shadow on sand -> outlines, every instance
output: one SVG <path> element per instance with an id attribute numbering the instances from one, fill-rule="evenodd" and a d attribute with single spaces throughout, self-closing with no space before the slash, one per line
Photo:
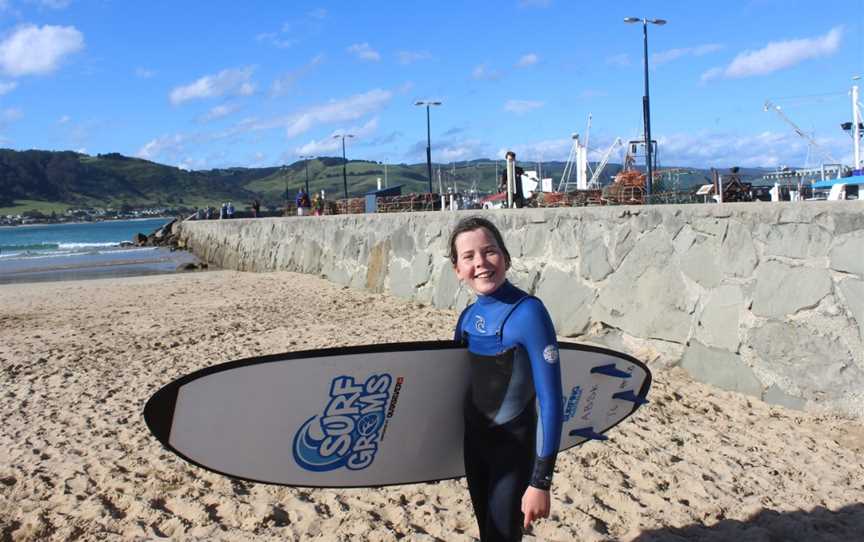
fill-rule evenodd
<path id="1" fill-rule="evenodd" d="M 698 524 L 677 528 L 663 528 L 642 532 L 633 542 L 668 542 L 689 541 L 724 542 L 728 541 L 743 542 L 811 542 L 834 541 L 841 542 L 864 541 L 864 504 L 859 503 L 848 505 L 835 511 L 820 506 L 808 511 L 779 512 L 772 510 L 763 510 L 746 520 L 723 520 L 712 526 Z"/>

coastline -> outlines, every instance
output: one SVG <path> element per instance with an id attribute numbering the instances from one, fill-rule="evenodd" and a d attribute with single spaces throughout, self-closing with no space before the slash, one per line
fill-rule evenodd
<path id="1" fill-rule="evenodd" d="M 342 287 L 311 276 L 285 272 L 265 273 L 216 272 L 102 279 L 86 281 L 0 285 L 0 421 L 6 429 L 0 435 L 0 448 L 7 452 L 0 466 L 0 531 L 13 540 L 119 537 L 127 539 L 171 538 L 237 540 L 390 540 L 399 536 L 412 540 L 471 540 L 478 535 L 463 480 L 360 490 L 315 490 L 242 483 L 194 467 L 165 451 L 149 434 L 140 415 L 143 404 L 160 386 L 181 375 L 223 361 L 278 352 L 380 342 L 450 339 L 456 312 Z M 733 539 L 850 540 L 864 532 L 864 425 L 846 419 L 791 410 L 692 381 L 682 370 L 654 368 L 655 382 L 648 405 L 611 432 L 607 443 L 590 443 L 560 455 L 553 490 L 553 517 L 538 523 L 526 540 L 729 540 Z"/>

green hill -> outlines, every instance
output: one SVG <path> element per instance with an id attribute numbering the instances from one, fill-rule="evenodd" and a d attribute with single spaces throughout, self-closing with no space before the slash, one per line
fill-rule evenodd
<path id="1" fill-rule="evenodd" d="M 321 157 L 280 167 L 252 168 L 233 168 L 189 171 L 115 153 L 92 156 L 69 151 L 16 150 L 0 149 L 0 214 L 15 214 L 30 210 L 60 212 L 71 207 L 109 207 L 118 208 L 218 206 L 222 201 L 232 201 L 241 208 L 258 198 L 265 207 L 280 208 L 287 199 L 292 202 L 298 189 L 306 184 L 307 164 L 310 189 L 314 192 L 323 190 L 330 199 L 344 196 L 342 157 Z M 351 159 L 346 165 L 348 193 L 355 197 L 375 189 L 379 178 L 390 186 L 402 185 L 402 193 L 425 192 L 428 188 L 426 164 L 386 164 L 377 162 Z M 497 177 L 503 170 L 503 161 L 479 159 L 451 164 L 433 164 L 433 191 L 454 189 L 460 192 L 476 191 L 490 194 L 497 189 Z M 667 180 L 665 189 L 685 190 L 706 182 L 707 170 L 689 168 L 688 172 Z M 542 175 L 553 179 L 553 189 L 557 188 L 565 166 L 564 162 L 544 162 L 542 166 Z M 609 163 L 601 179 L 601 184 L 608 184 L 622 166 Z M 537 169 L 538 164 L 524 161 L 520 165 L 527 170 Z M 741 173 L 757 175 L 760 170 L 755 168 Z"/>

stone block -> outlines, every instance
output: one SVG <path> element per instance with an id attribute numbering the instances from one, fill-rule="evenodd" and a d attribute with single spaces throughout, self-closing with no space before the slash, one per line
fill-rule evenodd
<path id="1" fill-rule="evenodd" d="M 800 259 L 816 258 L 825 256 L 831 241 L 831 236 L 821 227 L 815 225 L 794 223 L 790 224 L 771 225 L 766 228 L 765 249 L 766 255 Z"/>
<path id="2" fill-rule="evenodd" d="M 599 282 L 606 278 L 612 271 L 607 248 L 601 232 L 599 234 L 583 240 L 582 256 L 579 262 L 580 275 L 585 278 L 594 282 Z"/>
<path id="3" fill-rule="evenodd" d="M 692 227 L 695 231 L 721 239 L 724 237 L 727 227 L 727 220 L 723 218 L 713 217 L 705 217 L 694 220 Z"/>
<path id="4" fill-rule="evenodd" d="M 554 254 L 563 259 L 574 259 L 580 256 L 579 247 L 580 243 L 577 239 L 576 228 L 579 227 L 579 223 L 574 221 L 560 221 L 559 227 L 552 230 L 549 240 L 548 250 L 550 254 Z"/>
<path id="5" fill-rule="evenodd" d="M 544 223 L 532 223 L 526 226 L 524 235 L 522 239 L 521 256 L 527 258 L 535 258 L 547 256 L 547 241 L 550 238 L 548 226 Z"/>
<path id="6" fill-rule="evenodd" d="M 739 333 L 739 325 L 740 315 L 743 309 L 743 294 L 739 285 L 723 285 L 712 291 L 708 297 L 696 328 L 695 337 L 703 344 L 733 352 L 737 352 L 740 344 Z"/>
<path id="7" fill-rule="evenodd" d="M 859 393 L 864 387 L 864 372 L 856 363 L 853 355 L 843 342 L 832 336 L 820 335 L 818 331 L 802 323 L 769 322 L 762 326 L 751 330 L 750 344 L 759 358 L 760 370 L 773 375 L 775 380 L 794 383 L 802 399 L 823 403 L 829 397 L 838 398 L 850 393 Z"/>
<path id="8" fill-rule="evenodd" d="M 445 309 L 453 307 L 456 294 L 460 287 L 460 283 L 451 265 L 442 265 L 437 271 L 433 271 L 437 277 L 432 302 L 435 307 Z"/>
<path id="9" fill-rule="evenodd" d="M 832 269 L 858 275 L 860 277 L 864 277 L 864 231 L 859 231 L 842 236 L 836 240 L 830 252 L 830 264 Z"/>
<path id="10" fill-rule="evenodd" d="M 673 238 L 673 245 L 677 253 L 684 253 L 693 245 L 697 238 L 697 234 L 693 230 L 689 224 L 683 226 Z"/>
<path id="11" fill-rule="evenodd" d="M 415 251 L 415 242 L 407 226 L 402 226 L 395 230 L 390 237 L 391 249 L 394 256 L 408 260 L 411 260 Z"/>
<path id="12" fill-rule="evenodd" d="M 720 248 L 720 261 L 723 272 L 726 276 L 746 278 L 750 277 L 759 260 L 752 238 L 750 230 L 745 224 L 737 221 L 730 221 L 726 235 Z"/>
<path id="13" fill-rule="evenodd" d="M 806 401 L 798 397 L 788 394 L 775 384 L 773 384 L 763 393 L 763 399 L 766 403 L 778 405 L 788 408 L 798 410 L 803 410 L 806 404 Z"/>
<path id="14" fill-rule="evenodd" d="M 832 292 L 832 282 L 827 270 L 807 267 L 793 267 L 776 261 L 768 261 L 760 264 L 756 271 L 756 279 L 753 288 L 753 299 L 752 310 L 755 315 L 781 320 L 801 310 L 815 307 L 819 301 Z"/>
<path id="15" fill-rule="evenodd" d="M 682 272 L 695 282 L 706 288 L 713 288 L 720 284 L 722 277 L 722 271 L 717 259 L 719 243 L 715 238 L 709 237 L 693 244 L 680 258 Z"/>
<path id="16" fill-rule="evenodd" d="M 758 398 L 762 397 L 762 384 L 756 377 L 752 369 L 738 355 L 728 351 L 708 347 L 696 341 L 691 341 L 684 353 L 680 366 L 686 370 L 696 380 L 714 385 L 722 389 L 744 393 Z"/>
<path id="17" fill-rule="evenodd" d="M 593 289 L 581 283 L 575 273 L 547 266 L 544 270 L 538 284 L 536 294 L 544 303 L 548 310 L 559 335 L 570 336 L 581 334 L 587 327 L 590 322 L 591 304 L 595 296 Z"/>
<path id="18" fill-rule="evenodd" d="M 853 279 L 846 279 L 839 283 L 838 288 L 844 299 L 847 308 L 854 318 L 857 324 L 859 332 L 859 336 L 864 342 L 864 282 Z"/>

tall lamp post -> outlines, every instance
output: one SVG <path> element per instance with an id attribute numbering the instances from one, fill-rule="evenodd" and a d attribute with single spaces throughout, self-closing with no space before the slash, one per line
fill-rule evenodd
<path id="1" fill-rule="evenodd" d="M 414 106 L 425 106 L 427 111 L 427 148 L 426 146 L 427 163 L 428 185 L 429 193 L 433 193 L 432 176 L 431 151 L 431 140 L 430 117 L 430 106 L 439 106 L 443 103 L 439 101 L 416 101 Z"/>
<path id="2" fill-rule="evenodd" d="M 288 168 L 287 164 L 280 167 L 285 184 L 285 190 L 284 194 L 285 200 L 285 209 L 286 217 L 288 211 L 289 203 L 289 199 L 288 178 L 287 174 Z"/>
<path id="3" fill-rule="evenodd" d="M 356 137 L 352 134 L 337 134 L 332 137 L 337 139 L 341 138 L 342 142 L 343 160 L 343 180 L 344 196 L 346 200 L 348 198 L 347 177 L 347 172 L 346 165 L 347 163 L 345 147 L 345 139 Z"/>
<path id="4" fill-rule="evenodd" d="M 625 17 L 624 23 L 643 23 L 644 61 L 644 80 L 645 86 L 643 100 L 643 112 L 645 141 L 647 153 L 646 164 L 646 192 L 649 197 L 652 192 L 653 176 L 652 153 L 652 142 L 651 137 L 649 87 L 647 24 L 665 25 L 667 21 L 663 19 L 654 19 L 630 17 Z"/>
<path id="5" fill-rule="evenodd" d="M 301 155 L 300 158 L 304 160 L 306 180 L 305 182 L 306 194 L 310 194 L 309 176 L 308 167 L 308 161 L 314 157 L 310 155 Z"/>

